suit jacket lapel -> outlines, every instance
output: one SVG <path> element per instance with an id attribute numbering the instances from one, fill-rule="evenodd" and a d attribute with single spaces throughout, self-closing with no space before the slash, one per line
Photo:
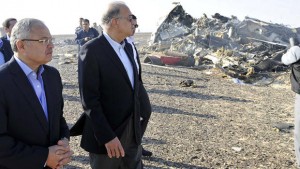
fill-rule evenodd
<path id="1" fill-rule="evenodd" d="M 52 126 L 54 113 L 55 113 L 53 108 L 55 107 L 53 100 L 55 100 L 55 94 L 53 92 L 55 91 L 54 86 L 55 85 L 49 85 L 52 83 L 49 74 L 46 69 L 45 70 L 42 75 L 44 86 L 45 93 L 47 104 L 48 116 L 48 120 L 49 126 Z"/>
<path id="2" fill-rule="evenodd" d="M 106 53 L 114 64 L 118 69 L 121 73 L 123 77 L 124 77 L 128 84 L 129 85 L 131 86 L 131 82 L 130 81 L 127 73 L 123 64 L 113 48 L 108 41 L 104 36 L 105 35 L 100 36 L 99 39 L 104 43 L 100 44 L 106 49 L 110 49 L 109 50 L 105 50 Z"/>
<path id="3" fill-rule="evenodd" d="M 142 70 L 141 63 L 140 62 L 139 55 L 137 51 L 137 49 L 134 44 L 133 42 L 133 44 L 134 48 L 136 52 L 137 61 L 139 66 L 139 74 L 138 75 L 141 82 L 142 80 L 141 76 Z M 134 56 L 134 55 L 133 54 L 133 56 Z"/>
<path id="4" fill-rule="evenodd" d="M 26 99 L 28 103 L 32 108 L 32 109 L 40 123 L 43 129 L 47 132 L 49 131 L 48 123 L 46 118 L 42 107 L 40 103 L 30 82 L 18 64 L 15 59 L 11 59 L 9 65 L 10 63 L 10 69 L 11 71 L 14 75 L 14 79 L 15 83 L 18 87 L 23 95 Z"/>
<path id="5" fill-rule="evenodd" d="M 137 67 L 134 59 L 133 50 L 130 50 L 130 44 L 126 41 L 125 40 L 125 45 L 124 49 L 131 63 L 133 69 L 134 77 L 134 90 L 137 90 L 138 88 L 137 79 L 138 81 Z"/>

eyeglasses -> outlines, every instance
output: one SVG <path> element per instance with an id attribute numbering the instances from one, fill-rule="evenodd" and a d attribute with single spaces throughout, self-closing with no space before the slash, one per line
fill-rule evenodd
<path id="1" fill-rule="evenodd" d="M 135 15 L 129 15 L 128 17 L 124 17 L 120 16 L 115 18 L 118 19 L 126 19 L 130 22 L 132 22 L 132 20 L 136 20 L 137 19 Z"/>
<path id="2" fill-rule="evenodd" d="M 54 38 L 51 38 L 47 39 L 42 39 L 38 40 L 34 39 L 22 39 L 22 41 L 33 41 L 41 43 L 45 45 L 49 45 L 50 43 L 53 44 L 55 39 Z"/>

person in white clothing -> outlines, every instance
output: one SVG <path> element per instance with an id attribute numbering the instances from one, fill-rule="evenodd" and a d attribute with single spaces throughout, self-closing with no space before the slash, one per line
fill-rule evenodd
<path id="1" fill-rule="evenodd" d="M 286 65 L 291 65 L 291 74 L 290 78 L 291 82 L 291 88 L 296 94 L 295 98 L 294 111 L 295 115 L 294 126 L 295 124 L 294 133 L 294 139 L 295 153 L 298 166 L 299 168 L 300 166 L 300 47 L 298 46 L 292 46 L 282 57 L 282 62 Z"/>
<path id="2" fill-rule="evenodd" d="M 138 53 L 134 44 L 134 36 L 136 29 L 137 27 L 138 29 L 137 19 L 135 15 L 132 15 L 132 23 L 135 25 L 131 36 L 126 38 L 127 42 L 131 45 L 133 53 L 133 56 L 136 63 L 137 69 L 139 74 L 140 82 L 140 96 L 139 98 L 141 103 L 140 106 L 141 110 L 141 114 L 142 120 L 141 119 L 142 133 L 142 137 L 147 127 L 148 122 L 151 115 L 151 106 L 148 95 L 142 81 L 141 74 L 141 64 L 139 58 Z M 152 152 L 143 148 L 142 149 L 142 155 L 145 156 L 152 156 Z"/>

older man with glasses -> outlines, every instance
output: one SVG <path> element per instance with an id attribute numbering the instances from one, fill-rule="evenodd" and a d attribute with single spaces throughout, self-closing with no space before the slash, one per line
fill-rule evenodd
<path id="1" fill-rule="evenodd" d="M 82 47 L 80 53 L 78 66 L 80 95 L 85 114 L 78 120 L 76 124 L 83 124 L 82 132 L 81 147 L 89 152 L 90 162 L 92 169 L 142 169 L 141 154 L 141 140 L 142 132 L 140 120 L 139 81 L 138 73 L 135 61 L 124 41 L 126 37 L 131 36 L 132 32 L 135 27 L 131 11 L 125 3 L 118 1 L 109 4 L 102 18 L 102 24 L 104 27 L 103 35 L 92 40 Z"/>
<path id="2" fill-rule="evenodd" d="M 70 161 L 70 157 L 72 153 L 69 146 L 69 130 L 66 122 L 63 116 L 63 108 L 62 85 L 60 74 L 55 68 L 46 65 L 52 58 L 53 47 L 52 38 L 48 28 L 42 21 L 35 19 L 27 18 L 19 21 L 14 27 L 12 31 L 10 43 L 14 52 L 14 56 L 0 68 L 0 80 L 1 78 L 0 88 L 0 169 L 18 169 L 22 168 L 30 169 L 53 168 L 51 169 L 61 168 Z"/>

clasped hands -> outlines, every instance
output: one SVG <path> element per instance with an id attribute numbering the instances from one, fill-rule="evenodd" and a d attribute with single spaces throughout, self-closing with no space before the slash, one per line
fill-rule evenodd
<path id="1" fill-rule="evenodd" d="M 53 169 L 62 169 L 63 167 L 63 165 L 65 165 L 71 161 L 71 157 L 73 153 L 73 152 L 70 148 L 68 139 L 64 138 L 57 142 L 57 145 L 50 146 L 48 149 L 49 149 L 48 157 L 46 163 L 47 166 Z"/>

